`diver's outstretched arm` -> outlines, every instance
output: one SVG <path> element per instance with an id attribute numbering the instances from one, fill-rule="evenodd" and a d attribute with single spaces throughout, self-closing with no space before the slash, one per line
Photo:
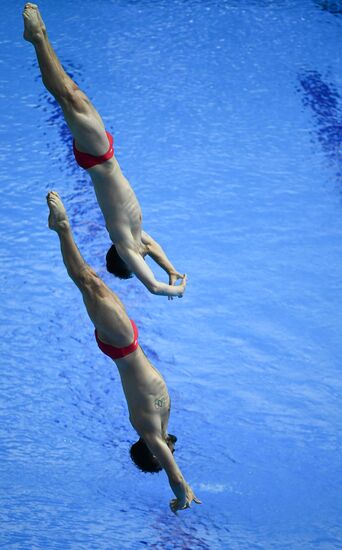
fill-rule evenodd
<path id="1" fill-rule="evenodd" d="M 85 94 L 80 90 L 75 82 L 66 74 L 49 41 L 45 26 L 37 5 L 28 3 L 24 7 L 23 17 L 24 21 L 24 38 L 34 45 L 44 85 L 55 98 L 62 108 L 65 119 L 76 142 L 76 146 L 80 150 L 96 156 L 105 154 L 108 150 L 108 140 L 102 119 Z"/>
<path id="2" fill-rule="evenodd" d="M 166 296 L 177 297 L 181 298 L 184 293 L 186 285 L 186 275 L 182 276 L 182 282 L 178 285 L 175 286 L 158 281 L 155 277 L 152 271 L 143 258 L 135 249 L 130 247 L 125 243 L 118 242 L 116 245 L 116 249 L 121 258 L 124 260 L 128 267 L 152 294 Z"/>
<path id="3" fill-rule="evenodd" d="M 156 457 L 158 461 L 167 474 L 170 486 L 176 498 L 171 500 L 170 505 L 171 510 L 175 513 L 179 510 L 185 509 L 190 507 L 192 501 L 198 504 L 202 503 L 194 494 L 190 486 L 186 482 L 177 464 L 171 451 L 163 438 L 154 434 L 151 435 L 147 433 L 143 435 L 143 438 L 150 450 Z"/>
<path id="4" fill-rule="evenodd" d="M 186 275 L 178 272 L 170 261 L 162 247 L 147 233 L 143 230 L 141 239 L 143 243 L 147 248 L 147 253 L 169 276 L 169 285 L 173 286 L 180 278 L 182 281 L 186 280 Z M 169 299 L 172 299 L 172 295 L 169 295 Z"/>

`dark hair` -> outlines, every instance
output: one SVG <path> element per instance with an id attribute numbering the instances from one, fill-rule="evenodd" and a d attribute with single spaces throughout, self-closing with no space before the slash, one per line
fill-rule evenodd
<path id="1" fill-rule="evenodd" d="M 139 469 L 144 472 L 155 473 L 161 471 L 162 469 L 157 459 L 151 452 L 146 444 L 141 437 L 137 442 L 132 445 L 130 449 L 130 455 L 132 460 Z M 167 439 L 174 444 L 177 440 L 177 437 L 171 434 L 168 434 Z"/>
<path id="2" fill-rule="evenodd" d="M 177 438 L 176 436 L 172 434 L 168 434 L 167 439 L 169 439 L 172 443 L 176 443 L 177 442 Z"/>
<path id="3" fill-rule="evenodd" d="M 108 251 L 106 257 L 106 263 L 107 271 L 122 279 L 127 279 L 132 278 L 133 274 L 128 268 L 126 263 L 122 260 L 117 251 L 115 245 L 112 245 Z"/>
<path id="4" fill-rule="evenodd" d="M 137 442 L 132 445 L 130 449 L 130 455 L 132 460 L 137 467 L 142 471 L 146 473 L 155 473 L 161 471 L 162 469 L 157 459 L 151 452 L 142 438 L 140 438 Z"/>

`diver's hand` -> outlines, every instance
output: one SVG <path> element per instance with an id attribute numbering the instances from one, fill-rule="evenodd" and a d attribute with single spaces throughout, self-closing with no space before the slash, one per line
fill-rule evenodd
<path id="1" fill-rule="evenodd" d="M 183 510 L 191 507 L 191 504 L 193 500 L 196 504 L 200 504 L 202 503 L 194 494 L 190 486 L 186 484 L 186 488 L 183 496 L 178 498 L 172 499 L 170 502 L 170 507 L 173 513 L 177 513 L 178 510 Z"/>
<path id="2" fill-rule="evenodd" d="M 185 291 L 185 289 L 187 281 L 187 276 L 185 273 L 182 277 L 182 281 L 179 285 L 175 285 L 176 287 L 179 291 L 177 295 L 180 298 L 182 298 Z"/>
<path id="3" fill-rule="evenodd" d="M 177 281 L 180 279 L 184 280 L 185 275 L 175 271 L 171 271 L 173 272 L 169 272 L 169 285 L 174 286 L 175 286 Z M 168 296 L 168 300 L 172 300 L 173 298 L 172 296 Z"/>

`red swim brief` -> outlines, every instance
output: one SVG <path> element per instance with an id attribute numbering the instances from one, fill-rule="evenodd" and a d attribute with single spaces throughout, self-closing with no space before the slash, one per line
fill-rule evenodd
<path id="1" fill-rule="evenodd" d="M 102 352 L 107 355 L 113 359 L 119 359 L 124 357 L 134 352 L 139 346 L 138 341 L 138 330 L 134 321 L 132 319 L 131 322 L 134 334 L 134 338 L 132 344 L 126 347 L 122 348 L 118 348 L 106 343 L 102 342 L 99 338 L 97 334 L 97 330 L 95 328 L 95 337 L 98 345 Z"/>
<path id="2" fill-rule="evenodd" d="M 73 150 L 75 158 L 80 167 L 85 169 L 89 169 L 96 165 L 101 164 L 113 157 L 114 153 L 113 140 L 113 136 L 108 132 L 106 132 L 109 142 L 109 148 L 107 152 L 103 155 L 99 156 L 95 156 L 87 153 L 81 152 L 77 149 L 75 144 L 75 140 L 73 140 Z"/>

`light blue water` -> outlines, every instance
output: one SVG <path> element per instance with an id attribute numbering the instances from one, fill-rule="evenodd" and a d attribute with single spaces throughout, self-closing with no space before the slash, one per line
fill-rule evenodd
<path id="1" fill-rule="evenodd" d="M 1 335 L 1 472 L 0 547 L 13 550 L 150 549 L 342 549 L 341 506 L 341 354 L 342 184 L 340 151 L 342 111 L 340 2 L 278 0 L 108 1 L 41 2 L 41 8 L 53 43 L 66 68 L 94 102 L 115 137 L 117 158 L 141 201 L 146 229 L 160 241 L 179 270 L 188 273 L 189 281 L 185 299 L 171 301 L 150 295 L 137 281 L 115 281 L 104 269 L 104 255 L 110 243 L 90 183 L 71 158 L 69 137 L 58 110 L 42 86 L 32 47 L 22 40 L 21 2 L 2 4 L 0 97 L 1 101 Z M 171 494 L 165 475 L 143 476 L 131 463 L 127 452 L 136 435 L 128 422 L 126 407 L 115 366 L 98 351 L 80 296 L 64 270 L 56 236 L 47 229 L 46 191 L 56 188 L 66 203 L 78 244 L 86 259 L 120 296 L 139 327 L 141 345 L 166 378 L 173 404 L 169 431 L 178 435 L 176 457 L 186 477 L 204 504 L 174 517 L 167 507 Z"/>

